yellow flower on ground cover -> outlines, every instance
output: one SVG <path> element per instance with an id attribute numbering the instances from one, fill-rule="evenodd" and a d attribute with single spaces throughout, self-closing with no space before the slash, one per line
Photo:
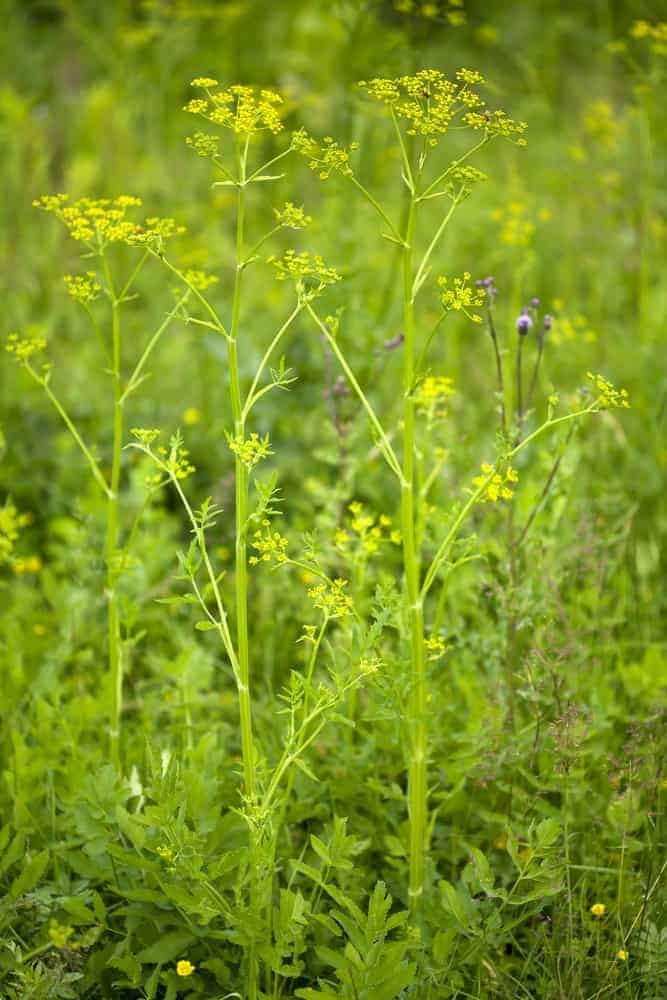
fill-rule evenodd
<path id="1" fill-rule="evenodd" d="M 179 977 L 188 977 L 195 971 L 196 967 L 188 960 L 178 960 L 176 967 L 176 972 Z"/>

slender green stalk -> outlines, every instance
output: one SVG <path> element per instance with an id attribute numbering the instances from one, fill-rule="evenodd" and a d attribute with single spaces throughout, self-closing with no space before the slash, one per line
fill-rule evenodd
<path id="1" fill-rule="evenodd" d="M 142 376 L 143 369 L 155 347 L 165 331 L 181 307 L 187 300 L 190 294 L 189 290 L 177 300 L 176 304 L 168 314 L 150 339 L 134 369 L 120 398 L 121 405 L 123 404 L 128 395 L 132 393 L 146 376 Z"/>
<path id="2" fill-rule="evenodd" d="M 358 397 L 368 416 L 370 422 L 378 437 L 378 447 L 391 469 L 400 481 L 402 480 L 402 472 L 400 464 L 387 435 L 378 418 L 371 404 L 361 388 L 338 345 L 327 326 L 320 318 L 309 302 L 306 307 L 309 313 L 325 337 L 332 351 L 338 360 L 345 375 Z"/>
<path id="3" fill-rule="evenodd" d="M 107 259 L 103 256 L 103 266 L 111 300 L 112 340 L 112 366 L 111 370 L 113 399 L 112 408 L 113 413 L 112 420 L 113 432 L 110 489 L 107 504 L 106 560 L 107 573 L 106 584 L 110 695 L 110 753 L 112 764 L 120 769 L 120 724 L 122 709 L 123 685 L 123 672 L 118 595 L 116 587 L 118 579 L 117 558 L 118 554 L 119 520 L 118 498 L 120 481 L 123 428 L 123 405 L 121 387 L 121 341 L 119 307 L 120 303 L 115 293 Z"/>
<path id="4" fill-rule="evenodd" d="M 427 786 L 426 681 L 422 595 L 420 589 L 420 561 L 416 535 L 418 503 L 415 460 L 415 407 L 414 392 L 415 370 L 415 338 L 413 249 L 416 215 L 416 207 L 413 193 L 408 217 L 403 258 L 404 359 L 403 372 L 403 435 L 401 521 L 405 583 L 409 604 L 409 618 L 411 657 L 411 691 L 409 717 L 411 745 L 408 780 L 410 834 L 409 855 L 409 910 L 414 917 L 419 912 L 424 880 L 424 860 L 427 819 Z"/>
<path id="5" fill-rule="evenodd" d="M 247 549 L 248 499 L 248 470 L 237 452 L 235 458 L 235 572 L 236 644 L 238 659 L 238 690 L 242 756 L 245 794 L 252 809 L 256 801 L 255 753 L 251 704 L 248 626 L 248 572 Z M 237 150 L 239 181 L 237 191 L 236 266 L 233 291 L 231 324 L 228 339 L 228 355 L 231 404 L 235 439 L 240 442 L 245 439 L 245 417 L 242 400 L 238 359 L 238 337 L 243 274 L 245 265 L 244 244 L 246 171 L 248 144 L 248 138 L 242 150 Z M 250 942 L 248 953 L 247 993 L 249 1000 L 256 1000 L 258 993 L 258 963 L 254 941 Z M 251 825 L 250 831 L 251 871 L 251 900 L 257 900 L 257 846 L 255 833 Z"/>
<path id="6" fill-rule="evenodd" d="M 101 470 L 98 463 L 85 443 L 65 409 L 51 389 L 47 379 L 39 374 L 27 361 L 24 366 L 31 376 L 44 390 L 48 398 L 62 419 L 70 433 L 87 460 L 94 478 L 96 482 L 108 498 L 111 491 Z"/>
<path id="7" fill-rule="evenodd" d="M 239 679 L 238 683 L 241 735 L 245 793 L 252 802 L 255 798 L 255 761 L 250 693 L 249 663 L 248 620 L 247 607 L 248 597 L 247 534 L 248 506 L 248 472 L 238 453 L 235 457 L 235 574 L 236 591 L 237 647 L 239 663 Z M 242 288 L 245 210 L 245 152 L 239 156 L 241 183 L 238 189 L 236 238 L 236 266 L 232 304 L 232 314 L 228 352 L 231 402 L 235 438 L 241 442 L 245 436 L 245 420 L 242 406 L 238 357 L 238 340 L 241 294 Z"/>

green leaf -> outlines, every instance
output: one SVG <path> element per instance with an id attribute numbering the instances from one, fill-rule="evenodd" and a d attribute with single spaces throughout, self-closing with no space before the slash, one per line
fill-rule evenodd
<path id="1" fill-rule="evenodd" d="M 318 855 L 327 866 L 331 866 L 332 862 L 328 847 L 324 842 L 315 835 L 311 835 L 311 846 Z"/>
<path id="2" fill-rule="evenodd" d="M 155 942 L 147 947 L 136 956 L 137 960 L 143 963 L 153 963 L 164 964 L 183 956 L 188 947 L 192 945 L 196 939 L 189 931 L 177 930 L 163 935 Z"/>
<path id="3" fill-rule="evenodd" d="M 215 630 L 218 626 L 214 623 L 208 620 L 200 620 L 195 623 L 195 629 L 205 632 Z"/>
<path id="4" fill-rule="evenodd" d="M 462 899 L 454 886 L 446 880 L 441 880 L 439 886 L 441 890 L 443 906 L 456 920 L 464 929 L 469 929 L 470 925 L 470 921 L 464 907 Z"/>
<path id="5" fill-rule="evenodd" d="M 12 882 L 9 893 L 12 898 L 16 899 L 33 889 L 38 883 L 47 867 L 49 860 L 49 851 L 43 850 L 32 858 L 32 859 L 17 878 Z"/>

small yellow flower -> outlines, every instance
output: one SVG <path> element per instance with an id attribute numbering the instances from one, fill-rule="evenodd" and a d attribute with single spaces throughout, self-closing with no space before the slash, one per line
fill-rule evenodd
<path id="1" fill-rule="evenodd" d="M 617 953 L 616 957 L 619 961 L 626 962 L 629 956 L 628 951 L 621 947 Z"/>
<path id="2" fill-rule="evenodd" d="M 179 960 L 176 966 L 176 971 L 178 976 L 183 977 L 189 976 L 194 972 L 196 967 L 188 960 Z"/>
<path id="3" fill-rule="evenodd" d="M 38 637 L 42 637 L 47 634 L 47 630 L 46 626 L 40 623 L 35 623 L 33 626 L 33 634 Z"/>
<path id="4" fill-rule="evenodd" d="M 590 907 L 590 911 L 593 916 L 597 918 L 603 917 L 606 911 L 606 905 L 598 902 L 594 904 Z"/>
<path id="5" fill-rule="evenodd" d="M 193 426 L 201 422 L 202 416 L 201 411 L 195 407 L 189 407 L 182 412 L 182 421 L 188 426 Z"/>

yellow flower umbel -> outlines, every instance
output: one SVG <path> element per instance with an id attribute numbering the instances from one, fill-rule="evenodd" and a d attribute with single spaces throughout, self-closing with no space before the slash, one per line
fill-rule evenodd
<path id="1" fill-rule="evenodd" d="M 184 110 L 230 130 L 238 135 L 249 136 L 265 130 L 277 135 L 283 128 L 279 109 L 283 102 L 281 95 L 275 91 L 236 84 L 224 90 L 217 90 L 218 82 L 211 78 L 198 78 L 192 81 L 192 86 L 204 92 L 205 96 L 192 99 L 185 105 Z M 217 142 L 215 138 L 198 133 L 200 143 L 207 140 Z M 190 143 L 203 155 L 214 155 L 214 153 L 202 153 L 195 137 Z"/>
<path id="2" fill-rule="evenodd" d="M 85 197 L 70 203 L 68 194 L 45 195 L 34 201 L 33 205 L 53 214 L 63 222 L 72 238 L 87 245 L 96 252 L 100 252 L 109 243 L 139 244 L 159 248 L 165 239 L 185 232 L 184 227 L 180 226 L 171 218 L 151 217 L 140 223 L 127 218 L 127 211 L 142 205 L 141 199 L 127 195 L 122 195 L 114 199 L 93 199 Z"/>
<path id="3" fill-rule="evenodd" d="M 320 180 L 327 180 L 332 173 L 339 173 L 346 177 L 353 173 L 350 163 L 350 152 L 357 150 L 359 143 L 352 143 L 348 149 L 341 146 L 331 136 L 326 136 L 320 141 L 311 136 L 305 129 L 301 128 L 292 135 L 292 149 L 307 158 L 309 168 L 319 175 Z"/>
<path id="4" fill-rule="evenodd" d="M 473 479 L 473 485 L 478 489 L 485 487 L 484 491 L 481 497 L 482 502 L 496 502 L 500 500 L 510 500 L 514 494 L 512 487 L 518 480 L 518 472 L 511 466 L 506 468 L 504 475 L 499 472 L 494 472 L 494 466 L 484 462 L 481 467 L 481 474 Z"/>
<path id="5" fill-rule="evenodd" d="M 348 584 L 347 580 L 340 578 L 331 581 L 323 582 L 309 589 L 308 595 L 316 607 L 324 611 L 328 618 L 344 618 L 352 612 L 352 600 L 343 592 Z"/>
<path id="6" fill-rule="evenodd" d="M 620 408 L 629 408 L 629 403 L 627 390 L 623 389 L 618 390 L 603 375 L 588 372 L 587 377 L 592 383 L 598 395 L 597 402 L 601 409 Z"/>
<path id="7" fill-rule="evenodd" d="M 469 310 L 483 306 L 485 299 L 485 293 L 483 288 L 477 288 L 470 285 L 470 272 L 464 272 L 463 276 L 454 278 L 452 286 L 448 287 L 448 280 L 445 276 L 438 277 L 438 284 L 441 290 L 440 300 L 445 313 L 452 311 L 463 312 L 473 323 L 482 323 L 481 316 Z"/>
<path id="8" fill-rule="evenodd" d="M 322 292 L 326 286 L 335 283 L 341 279 L 340 274 L 333 268 L 327 266 L 320 255 L 312 254 L 306 251 L 299 253 L 289 248 L 280 259 L 272 255 L 266 260 L 275 267 L 278 280 L 290 280 L 294 283 L 299 301 L 303 302 L 310 301 Z"/>
<path id="9" fill-rule="evenodd" d="M 606 904 L 598 902 L 593 904 L 590 908 L 590 913 L 596 918 L 601 918 L 605 915 L 606 911 Z"/>
<path id="10" fill-rule="evenodd" d="M 176 972 L 179 977 L 187 977 L 193 974 L 196 968 L 189 960 L 178 960 L 176 967 Z"/>
<path id="11" fill-rule="evenodd" d="M 388 106 L 395 117 L 407 121 L 407 135 L 423 137 L 430 146 L 436 146 L 456 120 L 475 130 L 483 130 L 489 137 L 502 136 L 525 146 L 525 140 L 521 137 L 527 126 L 522 122 L 516 122 L 506 116 L 503 111 L 489 111 L 475 88 L 484 83 L 484 78 L 476 71 L 461 68 L 450 80 L 440 70 L 424 69 L 411 76 L 392 78 L 378 78 L 358 83 L 371 97 Z"/>

